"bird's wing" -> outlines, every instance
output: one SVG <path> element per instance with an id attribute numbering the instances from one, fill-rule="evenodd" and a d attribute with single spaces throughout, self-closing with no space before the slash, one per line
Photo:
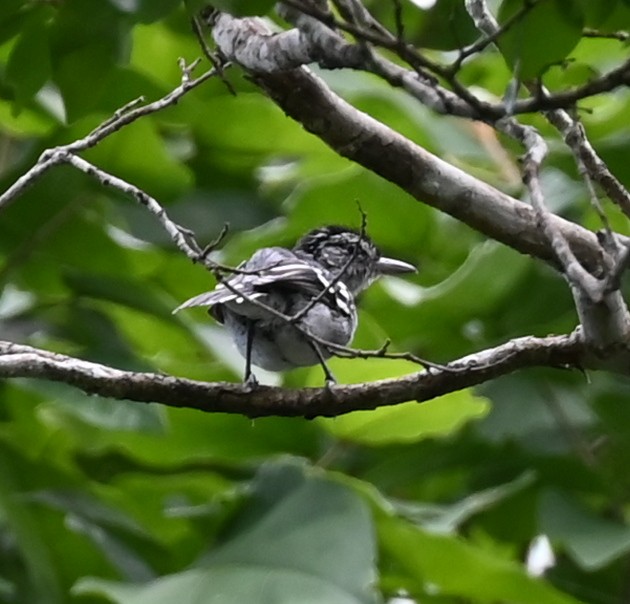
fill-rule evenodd
<path id="1" fill-rule="evenodd" d="M 330 286 L 330 278 L 321 268 L 313 266 L 297 257 L 289 250 L 282 248 L 264 248 L 255 253 L 249 260 L 238 267 L 244 273 L 236 273 L 223 283 L 219 283 L 214 290 L 200 294 L 184 302 L 172 312 L 195 306 L 210 306 L 232 302 L 241 302 L 246 298 L 255 299 L 268 294 L 272 286 L 305 292 L 310 296 L 315 296 L 324 289 Z"/>

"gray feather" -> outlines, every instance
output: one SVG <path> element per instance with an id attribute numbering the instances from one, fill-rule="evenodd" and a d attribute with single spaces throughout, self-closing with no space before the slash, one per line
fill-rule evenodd
<path id="1" fill-rule="evenodd" d="M 260 249 L 246 262 L 238 268 L 245 272 L 233 274 L 224 284 L 219 283 L 214 290 L 197 295 L 185 301 L 173 311 L 175 313 L 185 308 L 200 306 L 206 307 L 233 302 L 237 304 L 243 302 L 243 296 L 250 299 L 255 299 L 268 294 L 267 286 L 274 285 L 303 292 L 311 296 L 315 296 L 330 285 L 330 279 L 321 268 L 309 264 L 296 256 L 292 251 L 283 248 L 273 247 Z"/>

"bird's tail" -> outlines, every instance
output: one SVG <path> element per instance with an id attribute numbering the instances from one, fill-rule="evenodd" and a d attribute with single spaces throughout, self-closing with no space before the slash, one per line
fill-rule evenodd
<path id="1" fill-rule="evenodd" d="M 185 301 L 172 311 L 174 314 L 183 309 L 187 308 L 200 306 L 205 307 L 210 307 L 216 304 L 227 302 L 236 298 L 237 296 L 231 292 L 227 291 L 222 291 L 212 290 L 214 291 L 204 292 Z"/>
<path id="2" fill-rule="evenodd" d="M 232 302 L 240 306 L 246 306 L 242 303 L 246 301 L 245 297 L 235 291 L 231 291 L 219 284 L 215 290 L 202 293 L 187 300 L 178 306 L 173 312 L 173 314 L 183 309 L 193 307 L 211 307 L 218 304 L 228 304 Z M 262 292 L 249 292 L 246 299 L 255 299 L 263 296 Z"/>

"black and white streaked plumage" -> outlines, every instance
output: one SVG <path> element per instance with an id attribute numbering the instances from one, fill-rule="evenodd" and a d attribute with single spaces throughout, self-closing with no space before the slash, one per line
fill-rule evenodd
<path id="1" fill-rule="evenodd" d="M 310 231 L 291 249 L 276 247 L 260 249 L 238 267 L 241 272 L 235 273 L 213 290 L 194 297 L 181 304 L 174 312 L 193 306 L 207 306 L 211 315 L 228 329 L 239 351 L 246 359 L 246 381 L 255 383 L 250 364 L 272 371 L 279 371 L 321 363 L 328 381 L 335 381 L 325 362 L 331 355 L 324 347 L 303 333 L 305 331 L 322 340 L 346 346 L 353 338 L 357 325 L 355 297 L 381 275 L 415 272 L 415 267 L 405 262 L 384 257 L 368 237 L 348 228 L 339 226 L 327 226 Z M 309 305 L 323 291 L 327 291 L 294 325 L 248 300 L 255 300 L 291 318 Z"/>

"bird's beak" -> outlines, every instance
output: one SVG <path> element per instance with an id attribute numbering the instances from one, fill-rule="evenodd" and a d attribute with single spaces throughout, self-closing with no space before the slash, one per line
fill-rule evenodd
<path id="1" fill-rule="evenodd" d="M 386 257 L 381 257 L 377 263 L 377 268 L 380 273 L 384 275 L 395 275 L 399 274 L 417 272 L 417 268 L 411 264 L 400 260 Z"/>

